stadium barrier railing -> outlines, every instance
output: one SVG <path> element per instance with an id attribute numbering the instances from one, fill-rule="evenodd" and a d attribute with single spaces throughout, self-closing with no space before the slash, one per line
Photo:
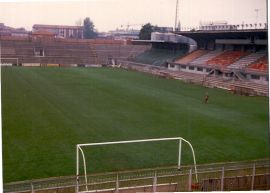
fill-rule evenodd
<path id="1" fill-rule="evenodd" d="M 155 188 L 166 191 L 172 190 L 173 191 L 214 191 L 253 190 L 270 190 L 270 159 L 264 159 L 262 160 L 239 162 L 221 163 L 198 165 L 198 178 L 199 183 L 196 183 L 194 172 L 191 168 L 193 166 L 183 166 L 179 171 L 176 166 L 160 168 L 145 169 L 120 172 L 113 172 L 100 174 L 90 175 L 87 176 L 88 182 L 88 192 L 104 191 L 115 192 L 116 190 L 120 192 L 126 189 L 133 189 L 140 192 L 142 187 L 147 188 L 151 191 Z M 25 192 L 49 192 L 59 190 L 66 192 L 74 192 L 76 185 L 76 176 L 70 176 L 66 177 L 58 177 L 46 179 L 34 180 L 4 184 L 4 193 Z M 81 192 L 86 187 L 84 176 L 80 176 L 80 184 Z"/>

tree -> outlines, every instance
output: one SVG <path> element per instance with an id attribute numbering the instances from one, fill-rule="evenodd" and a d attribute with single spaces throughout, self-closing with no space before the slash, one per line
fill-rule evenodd
<path id="1" fill-rule="evenodd" d="M 84 38 L 87 39 L 92 39 L 97 37 L 97 33 L 95 31 L 93 22 L 91 21 L 89 17 L 86 17 L 84 20 L 83 24 L 83 28 Z"/>
<path id="2" fill-rule="evenodd" d="M 146 23 L 148 24 L 143 25 L 140 31 L 139 35 L 139 39 L 144 40 L 150 40 L 151 38 L 151 34 L 153 31 L 153 27 L 150 23 Z"/>

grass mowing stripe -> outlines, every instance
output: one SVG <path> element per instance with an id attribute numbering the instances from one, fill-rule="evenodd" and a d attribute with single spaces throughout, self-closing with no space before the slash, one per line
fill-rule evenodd
<path id="1" fill-rule="evenodd" d="M 3 152 L 4 182 L 64 175 L 73 175 L 75 166 L 75 144 L 82 143 L 152 138 L 181 136 L 192 142 L 196 152 L 198 163 L 205 163 L 242 160 L 263 158 L 268 157 L 268 102 L 266 97 L 249 97 L 233 95 L 218 89 L 210 89 L 173 80 L 169 80 L 145 74 L 118 69 L 103 68 L 99 69 L 85 68 L 2 68 L 2 96 L 3 118 Z M 124 169 L 140 168 L 174 163 L 175 155 L 174 145 L 168 144 L 158 144 L 150 146 L 144 145 L 132 147 L 108 147 L 87 150 L 91 154 L 87 155 L 91 172 L 113 171 Z M 183 163 L 190 164 L 193 160 L 185 146 Z M 209 104 L 205 105 L 201 102 L 206 91 L 210 94 Z"/>

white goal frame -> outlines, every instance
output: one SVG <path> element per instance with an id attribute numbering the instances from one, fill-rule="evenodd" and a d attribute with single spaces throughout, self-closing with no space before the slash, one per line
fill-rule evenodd
<path id="1" fill-rule="evenodd" d="M 18 66 L 18 58 L 1 58 L 1 55 L 0 58 L 0 66 L 3 66 L 3 64 L 7 64 L 2 62 L 4 60 L 11 60 L 15 61 L 16 59 L 16 66 Z"/>
<path id="2" fill-rule="evenodd" d="M 76 147 L 76 193 L 80 192 L 79 191 L 79 153 L 80 151 L 82 156 L 84 168 L 84 175 L 85 179 L 86 191 L 88 191 L 87 173 L 86 166 L 86 162 L 84 153 L 82 149 L 82 147 L 91 146 L 98 146 L 107 145 L 120 144 L 139 143 L 145 142 L 162 141 L 179 141 L 178 161 L 178 169 L 182 168 L 181 167 L 181 159 L 182 141 L 183 141 L 188 144 L 191 149 L 193 157 L 195 173 L 196 178 L 196 182 L 198 182 L 197 168 L 195 155 L 194 150 L 190 142 L 181 137 L 177 137 L 173 138 L 167 138 L 147 139 L 137 140 L 123 141 L 105 142 L 97 143 L 77 144 Z"/>

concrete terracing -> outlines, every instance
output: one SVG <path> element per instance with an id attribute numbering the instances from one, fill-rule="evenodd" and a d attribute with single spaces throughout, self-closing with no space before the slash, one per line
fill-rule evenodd
<path id="1" fill-rule="evenodd" d="M 140 45 L 126 45 L 123 41 L 103 40 L 73 40 L 49 39 L 51 40 L 24 38 L 26 39 L 15 39 L 9 38 L 5 39 L 1 38 L 1 58 L 2 63 L 7 63 L 12 61 L 5 58 L 18 58 L 18 64 L 26 64 L 33 63 L 42 65 L 53 64 L 63 64 L 67 65 L 74 64 L 97 64 L 106 65 L 110 58 L 118 59 L 116 58 L 126 59 L 129 57 L 133 57 L 145 51 L 150 46 Z"/>

